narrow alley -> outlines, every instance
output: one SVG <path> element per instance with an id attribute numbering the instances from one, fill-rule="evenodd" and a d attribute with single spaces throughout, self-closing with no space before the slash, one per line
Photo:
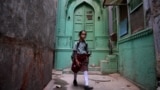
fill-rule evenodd
<path id="1" fill-rule="evenodd" d="M 0 90 L 160 90 L 160 0 L 0 0 Z"/>
<path id="2" fill-rule="evenodd" d="M 93 86 L 94 86 L 94 90 L 141 90 L 141 89 L 130 82 L 118 74 L 117 73 L 108 75 L 103 75 L 98 72 L 88 72 L 90 73 L 89 82 L 90 80 L 90 85 Z M 52 75 L 53 80 L 51 81 L 50 82 L 44 89 L 45 90 L 83 90 L 84 82 L 83 75 L 81 74 L 77 77 L 79 77 L 78 79 L 78 83 L 79 83 L 78 87 L 74 87 L 72 83 L 73 79 L 73 74 L 69 74 L 65 73 L 65 75 L 63 72 L 59 71 L 54 71 L 53 69 L 53 77 Z"/>

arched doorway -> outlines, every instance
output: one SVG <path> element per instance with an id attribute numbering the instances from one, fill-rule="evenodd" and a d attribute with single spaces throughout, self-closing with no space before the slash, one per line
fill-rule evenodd
<path id="1" fill-rule="evenodd" d="M 89 45 L 89 48 L 92 49 L 94 48 L 94 35 L 95 37 L 94 32 L 95 29 L 94 24 L 95 17 L 94 15 L 95 13 L 93 8 L 89 5 L 85 3 L 80 4 L 75 10 L 74 13 L 74 22 L 73 37 L 74 37 L 73 42 L 78 41 L 79 37 L 78 36 L 78 32 L 82 30 L 86 30 L 87 32 L 87 36 L 86 41 Z"/>
<path id="2" fill-rule="evenodd" d="M 79 31 L 84 30 L 88 31 L 87 32 L 87 36 L 86 41 L 88 44 L 90 50 L 92 50 L 92 54 L 90 58 L 90 65 L 100 66 L 100 61 L 105 59 L 108 53 L 108 46 L 107 48 L 108 42 L 107 43 L 108 38 L 107 22 L 107 11 L 102 9 L 100 5 L 96 2 L 93 0 L 76 0 L 67 5 L 67 9 L 61 9 L 65 7 L 62 5 L 65 5 L 63 1 L 58 1 L 60 2 L 58 12 L 59 12 L 58 16 L 59 16 L 57 25 L 56 34 L 56 43 L 55 62 L 55 69 L 62 70 L 70 67 L 72 62 L 71 60 L 71 56 L 73 48 L 74 42 L 78 41 L 79 37 L 78 36 Z"/>

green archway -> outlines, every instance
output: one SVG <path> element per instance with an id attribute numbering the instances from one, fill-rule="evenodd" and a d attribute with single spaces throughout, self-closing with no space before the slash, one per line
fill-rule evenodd
<path id="1" fill-rule="evenodd" d="M 63 18 L 61 14 L 59 18 L 58 17 L 59 21 L 63 21 L 65 22 L 60 22 L 58 23 L 63 24 L 66 26 L 60 25 L 56 27 L 58 27 L 56 35 L 57 36 L 56 45 L 56 57 L 55 68 L 61 70 L 70 66 L 71 64 L 71 62 L 70 57 L 72 52 L 72 48 L 74 43 L 77 39 L 78 34 L 77 34 L 79 30 L 83 29 L 81 28 L 88 30 L 89 35 L 87 39 L 88 44 L 90 45 L 90 49 L 92 50 L 92 56 L 90 59 L 90 64 L 94 64 L 97 66 L 99 65 L 100 61 L 101 60 L 105 59 L 108 53 L 108 33 L 106 28 L 107 23 L 105 23 L 107 18 L 107 15 L 104 13 L 108 13 L 104 10 L 102 10 L 101 6 L 94 0 L 73 0 L 72 3 L 68 4 L 66 3 L 64 7 L 60 6 L 59 8 L 63 8 L 67 7 L 66 10 L 64 8 L 64 11 L 58 11 L 61 13 L 67 11 L 64 16 Z M 78 12 L 79 12 L 80 9 L 83 12 L 80 14 L 75 13 Z M 93 13 L 86 13 L 87 10 L 91 11 Z M 80 22 L 77 20 L 83 18 L 81 19 L 85 20 Z M 87 18 L 85 18 L 89 16 L 93 16 L 92 17 L 91 19 Z M 85 27 L 79 25 L 84 23 Z M 58 34 L 62 32 L 64 33 L 62 34 Z M 64 2 L 60 2 L 63 3 L 64 6 Z M 69 6 L 66 6 L 67 5 Z M 80 16 L 82 17 L 79 17 Z M 77 23 L 79 24 L 76 24 Z"/>

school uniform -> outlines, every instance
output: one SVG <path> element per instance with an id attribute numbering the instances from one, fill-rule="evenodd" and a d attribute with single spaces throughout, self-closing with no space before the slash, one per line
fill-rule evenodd
<path id="1" fill-rule="evenodd" d="M 78 41 L 76 42 L 75 43 L 73 49 L 74 52 L 75 50 L 76 54 L 75 56 L 80 63 L 80 66 L 79 67 L 76 65 L 75 58 L 74 58 L 73 62 L 75 62 L 75 63 L 72 67 L 74 68 L 72 69 L 78 69 L 76 70 L 72 70 L 75 71 L 76 74 L 78 71 L 83 71 L 81 72 L 86 71 L 88 71 L 89 58 L 88 51 L 88 46 L 85 45 L 87 45 L 85 41 Z"/>
<path id="2" fill-rule="evenodd" d="M 79 85 L 77 83 L 76 77 L 77 79 L 77 73 L 80 71 L 84 72 L 84 77 L 85 83 L 84 90 L 92 90 L 93 88 L 94 87 L 89 87 L 88 73 L 88 69 L 89 59 L 90 54 L 88 54 L 88 46 L 86 42 L 84 41 L 77 41 L 79 42 L 75 42 L 73 49 L 73 52 L 74 50 L 72 61 L 73 59 L 72 70 L 74 73 L 74 81 L 73 82 L 74 86 L 75 86 Z M 80 65 L 77 65 L 76 60 L 77 59 L 80 63 Z"/>

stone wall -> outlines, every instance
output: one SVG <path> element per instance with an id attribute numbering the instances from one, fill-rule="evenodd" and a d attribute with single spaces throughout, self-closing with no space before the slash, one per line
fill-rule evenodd
<path id="1" fill-rule="evenodd" d="M 157 65 L 156 63 L 157 75 L 159 82 L 160 80 L 160 0 L 151 0 L 151 5 L 152 3 L 151 7 L 152 5 L 152 11 L 151 9 L 152 13 L 153 17 L 152 15 L 153 18 L 153 25 L 154 37 L 155 47 L 156 55 Z"/>
<path id="2" fill-rule="evenodd" d="M 53 56 L 54 48 L 54 39 L 55 19 L 56 9 L 55 5 L 56 5 L 54 0 L 1 0 L 0 3 L 0 90 L 42 90 L 45 86 L 51 79 L 52 64 L 54 55 Z"/>

